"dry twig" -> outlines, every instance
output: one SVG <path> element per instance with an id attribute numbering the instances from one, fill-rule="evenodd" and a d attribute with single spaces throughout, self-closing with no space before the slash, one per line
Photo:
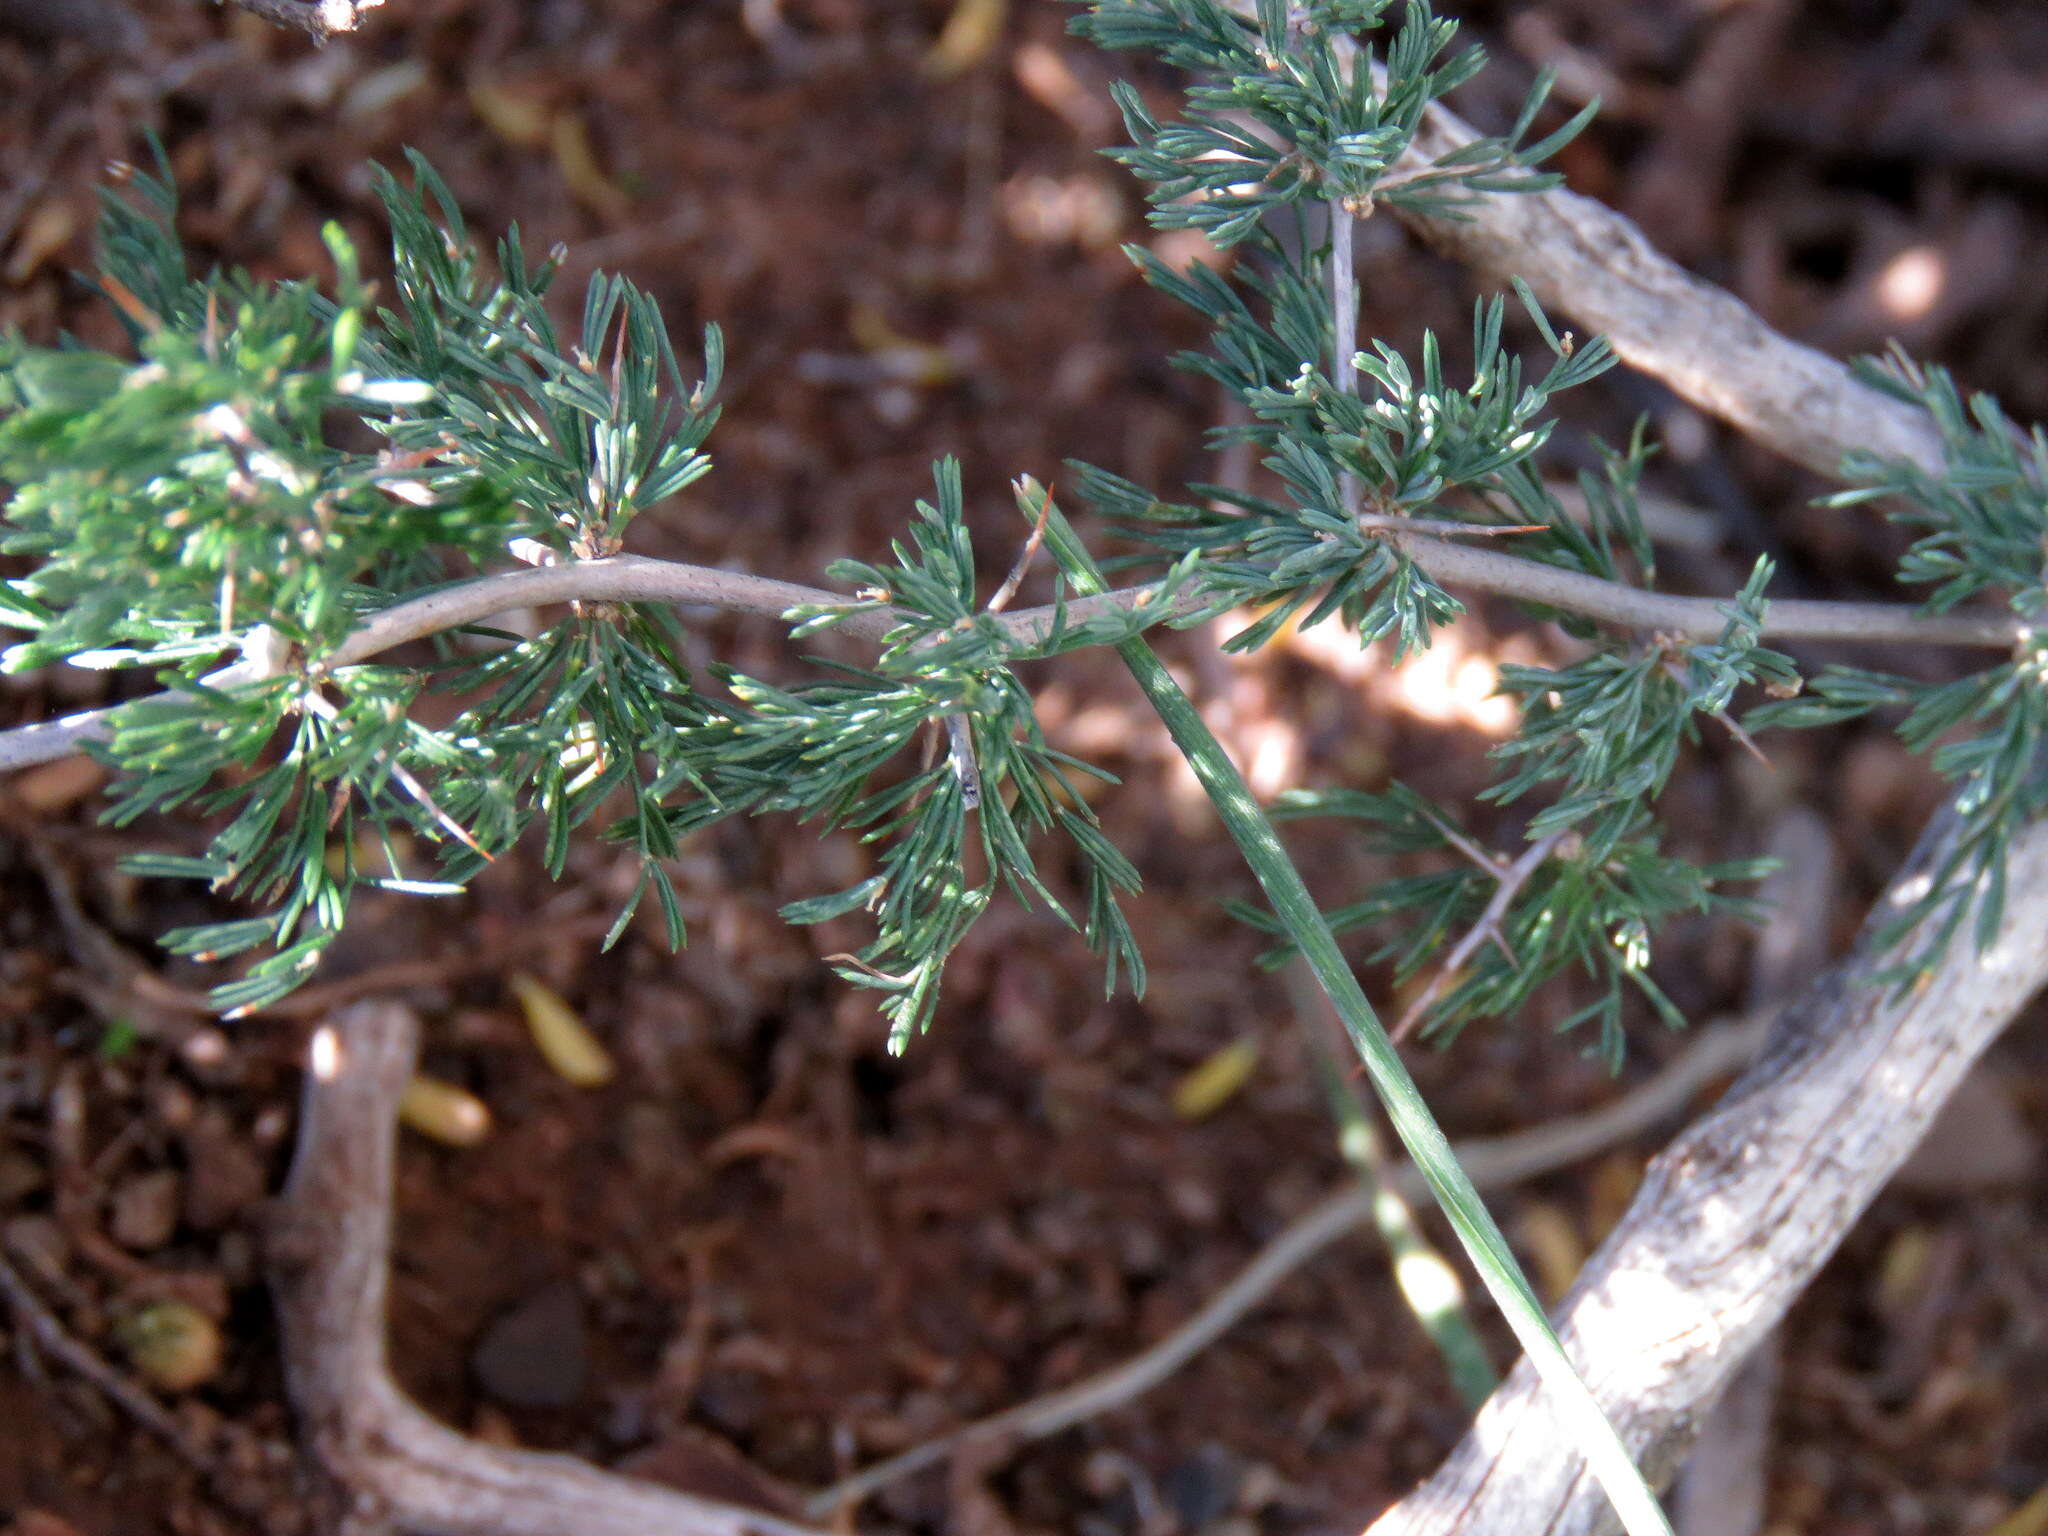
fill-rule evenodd
<path id="1" fill-rule="evenodd" d="M 1774 1332 L 1751 1354 L 1712 1409 L 1671 1501 L 1674 1525 L 1681 1536 L 1755 1536 L 1764 1529 L 1781 1340 Z M 1780 816 L 1766 851 L 1780 862 L 1757 896 L 1770 907 L 1771 917 L 1752 950 L 1747 1000 L 1753 1008 L 1778 1003 L 1826 965 L 1832 914 L 1840 897 L 1840 871 L 1826 823 L 1812 811 L 1799 807 Z"/>
<path id="2" fill-rule="evenodd" d="M 570 1457 L 489 1446 L 447 1429 L 407 1399 L 389 1375 L 384 1339 L 397 1102 L 416 1057 L 416 1022 L 402 1006 L 367 1002 L 344 1011 L 313 1035 L 295 1160 L 272 1228 L 269 1257 L 282 1334 L 286 1382 L 308 1449 L 335 1486 L 329 1527 L 355 1536 L 404 1530 L 431 1536 L 820 1536 L 813 1527 L 598 1470 Z"/>
<path id="3" fill-rule="evenodd" d="M 1248 1315 L 1285 1279 L 1335 1240 L 1373 1221 L 1374 1192 L 1349 1179 L 1274 1237 L 1242 1271 L 1177 1328 L 1139 1355 L 1075 1384 L 963 1426 L 847 1477 L 812 1497 L 807 1508 L 819 1520 L 856 1503 L 889 1483 L 943 1460 L 967 1444 L 1034 1441 L 1126 1404 L 1161 1383 Z M 1481 1191 L 1511 1186 L 1573 1164 L 1650 1129 L 1680 1110 L 1705 1087 L 1743 1067 L 1763 1040 L 1764 1021 L 1706 1026 L 1689 1049 L 1633 1091 L 1598 1110 L 1514 1134 L 1463 1141 L 1454 1150 Z M 1428 1199 L 1428 1187 L 1410 1164 L 1400 1163 L 1389 1171 L 1386 1183 L 1407 1202 Z"/>
<path id="4" fill-rule="evenodd" d="M 198 1473 L 222 1505 L 259 1528 L 270 1527 L 262 1501 L 231 1479 L 219 1456 L 173 1413 L 162 1405 L 151 1393 L 70 1332 L 29 1283 L 5 1252 L 0 1250 L 0 1293 L 22 1334 L 38 1348 L 91 1385 L 144 1430 L 158 1439 L 179 1459 Z"/>
<path id="5" fill-rule="evenodd" d="M 1496 887 L 1478 919 L 1445 957 L 1421 992 L 1409 1003 L 1389 1033 L 1396 1042 L 1408 1039 L 1446 987 L 1454 983 L 1470 960 L 1487 941 L 1499 945 L 1511 964 L 1515 963 L 1501 929 L 1514 896 L 1568 834 L 1564 828 L 1539 837 L 1509 866 L 1489 859 L 1484 866 L 1495 876 Z"/>
<path id="6" fill-rule="evenodd" d="M 1940 474 L 1947 460 L 1939 433 L 1926 412 L 1864 386 L 1837 360 L 1778 334 L 1732 294 L 1691 274 L 1655 249 L 1632 220 L 1592 199 L 1561 189 L 1539 194 L 1479 197 L 1462 204 L 1457 218 L 1396 207 L 1395 214 L 1437 248 L 1501 283 L 1519 275 L 1540 300 L 1607 338 L 1623 360 L 1780 454 L 1831 478 L 1839 475 L 1844 455 L 1854 448 Z M 1479 137 L 1470 125 L 1440 105 L 1431 105 L 1401 167 L 1424 165 Z"/>
<path id="7" fill-rule="evenodd" d="M 20 1328 L 37 1346 L 97 1389 L 132 1419 L 168 1446 L 182 1460 L 210 1478 L 218 1469 L 207 1447 L 147 1392 L 70 1333 L 34 1291 L 4 1252 L 0 1252 L 0 1291 Z"/>
<path id="8" fill-rule="evenodd" d="M 229 0 L 232 4 L 276 25 L 304 32 L 317 44 L 324 45 L 334 34 L 354 31 L 364 23 L 367 13 L 382 5 L 385 0 Z"/>
<path id="9" fill-rule="evenodd" d="M 1910 463 L 1939 475 L 1947 462 L 1940 435 L 1928 413 L 1860 384 L 1841 362 L 1776 333 L 1734 295 L 1689 273 L 1656 249 L 1630 219 L 1593 199 L 1560 189 L 1538 194 L 1490 195 L 1462 199 L 1453 215 L 1393 206 L 1394 213 L 1435 247 L 1499 282 L 1521 277 L 1541 301 L 1607 338 L 1622 359 L 1771 449 L 1832 479 L 1851 449 Z M 1476 129 L 1441 104 L 1431 103 L 1412 142 L 1385 180 L 1411 182 L 1438 160 L 1481 137 Z M 1253 16 L 1254 0 L 1226 0 L 1240 15 Z"/>

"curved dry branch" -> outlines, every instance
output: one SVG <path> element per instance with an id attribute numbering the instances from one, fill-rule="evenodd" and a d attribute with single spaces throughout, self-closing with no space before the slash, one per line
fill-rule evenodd
<path id="1" fill-rule="evenodd" d="M 486 620 L 514 609 L 570 601 L 661 602 L 773 617 L 804 606 L 851 608 L 838 629 L 858 639 L 879 643 L 901 619 L 894 609 L 858 604 L 843 594 L 738 572 L 629 555 L 499 573 L 439 589 L 374 613 L 324 661 L 327 669 L 355 664 L 406 642 Z M 1702 641 L 1719 638 L 1728 621 L 1723 600 L 1660 594 L 1416 532 L 1374 526 L 1372 534 L 1395 544 L 1421 568 L 1442 582 L 1580 613 L 1599 622 Z M 2023 632 L 2017 617 L 1992 613 L 1922 615 L 1910 605 L 1789 600 L 1768 604 L 1763 638 L 2006 647 Z M 54 761 L 110 733 L 115 705 L 0 732 L 0 773 Z M 1153 598 L 1157 587 L 1143 585 L 1067 602 L 1062 612 L 1070 627 L 1114 609 L 1135 609 Z M 1044 643 L 1054 632 L 1058 610 L 1049 605 L 992 616 L 1021 647 Z M 1183 617 L 1205 606 L 1199 591 L 1183 591 L 1167 606 L 1167 615 Z M 263 674 L 238 669 L 243 682 Z"/>
<path id="2" fill-rule="evenodd" d="M 325 664 L 331 668 L 354 664 L 398 645 L 517 608 L 564 601 L 653 601 L 775 617 L 804 606 L 854 608 L 836 627 L 856 639 L 880 643 L 902 619 L 895 609 L 858 605 L 844 594 L 747 574 L 629 555 L 503 573 L 442 589 L 379 611 L 343 642 Z M 1419 566 L 1443 582 L 1572 611 L 1602 622 L 1693 639 L 1718 639 L 1728 622 L 1724 599 L 1652 593 L 1489 549 L 1468 547 L 1428 535 L 1428 522 L 1418 522 L 1413 532 L 1374 528 L 1373 534 L 1395 544 Z M 1764 638 L 2006 647 L 2020 637 L 2021 623 L 2010 614 L 1966 613 L 1925 616 L 1908 604 L 1788 600 L 1769 603 L 1763 628 Z M 1157 588 L 1149 584 L 1070 601 L 1063 608 L 1071 627 L 1112 610 L 1135 608 L 1150 600 Z M 1053 634 L 1057 611 L 1050 605 L 992 615 L 1019 647 L 1042 643 Z M 1206 601 L 1197 591 L 1178 594 L 1168 612 L 1180 616 L 1200 610 Z"/>
<path id="3" fill-rule="evenodd" d="M 323 663 L 330 669 L 352 665 L 404 643 L 463 626 L 477 624 L 514 609 L 574 601 L 654 601 L 772 617 L 802 606 L 855 606 L 845 594 L 740 572 L 617 554 L 604 559 L 566 562 L 491 575 L 433 591 L 374 612 Z M 873 608 L 848 615 L 839 628 L 859 638 L 879 641 L 898 621 L 888 609 Z"/>
<path id="4" fill-rule="evenodd" d="M 1746 1354 L 1781 1317 L 1916 1143 L 1971 1064 L 2048 977 L 2048 824 L 2034 824 L 2008 851 L 2006 911 L 1994 943 L 1979 953 L 1964 927 L 1924 985 L 1901 991 L 1876 980 L 1898 955 L 1875 941 L 1875 930 L 1922 894 L 1955 832 L 1946 812 L 1927 834 L 1880 904 L 1851 959 L 1816 981 L 1781 1014 L 1762 1056 L 1713 1111 L 1679 1137 L 1652 1165 L 1637 1198 L 1560 1308 L 1558 1331 L 1583 1376 L 1650 1477 L 1661 1482 L 1677 1468 L 1709 1407 Z M 1603 1497 L 1581 1466 L 1525 1362 L 1512 1373 L 1442 1470 L 1370 1528 L 1373 1536 L 1586 1536 L 1611 1529 Z"/>
<path id="5" fill-rule="evenodd" d="M 1340 1237 L 1373 1223 L 1376 1192 L 1352 1179 L 1327 1195 L 1268 1242 L 1241 1271 L 1166 1336 L 1133 1357 L 1086 1379 L 959 1427 L 855 1473 L 812 1496 L 807 1507 L 820 1520 L 970 1445 L 1034 1441 L 1126 1404 L 1162 1383 L 1243 1319 L 1289 1276 Z M 1475 1186 L 1483 1192 L 1505 1188 L 1557 1171 L 1653 1128 L 1680 1110 L 1701 1090 L 1743 1067 L 1763 1041 L 1764 1020 L 1709 1025 L 1683 1053 L 1631 1092 L 1596 1110 L 1507 1135 L 1461 1141 L 1453 1147 Z M 1406 1202 L 1429 1199 L 1428 1185 L 1410 1163 L 1390 1168 L 1388 1184 Z"/>
<path id="6" fill-rule="evenodd" d="M 282 1337 L 286 1384 L 306 1443 L 335 1493 L 326 1527 L 361 1536 L 398 1530 L 426 1536 L 823 1536 L 809 1525 L 600 1471 L 572 1457 L 514 1450 L 473 1441 L 432 1419 L 404 1395 L 389 1374 L 385 1344 L 385 1296 L 389 1262 L 397 1103 L 413 1067 L 418 1026 L 404 1007 L 367 1002 L 344 1010 L 313 1036 L 294 1162 L 271 1226 L 268 1254 Z"/>
<path id="7" fill-rule="evenodd" d="M 1540 300 L 1607 338 L 1622 359 L 1772 450 L 1831 478 L 1839 477 L 1844 456 L 1855 449 L 1941 473 L 1947 460 L 1940 435 L 1928 413 L 1860 383 L 1839 360 L 1780 335 L 1731 293 L 1692 274 L 1655 249 L 1634 221 L 1593 199 L 1560 189 L 1543 193 L 1487 196 L 1469 201 L 1455 218 L 1396 207 L 1397 215 L 1436 248 L 1501 283 L 1520 276 Z M 1425 166 L 1478 137 L 1476 130 L 1441 105 L 1431 105 L 1399 169 Z"/>
<path id="8" fill-rule="evenodd" d="M 308 1446 L 347 1515 L 336 1522 L 358 1533 L 394 1529 L 459 1536 L 518 1536 L 574 1530 L 581 1536 L 813 1536 L 811 1528 L 774 1516 L 681 1494 L 591 1468 L 575 1459 L 481 1445 L 430 1419 L 404 1396 L 389 1376 L 383 1337 L 397 1100 L 415 1060 L 417 1024 L 402 1006 L 367 1002 L 344 1010 L 314 1038 L 293 1171 L 272 1218 L 268 1255 L 280 1315 L 287 1386 Z M 1236 1278 L 1176 1330 L 1139 1356 L 1084 1382 L 978 1422 L 855 1475 L 814 1497 L 809 1506 L 818 1519 L 970 1443 L 1042 1437 L 1121 1404 L 1157 1385 L 1226 1331 L 1308 1258 L 1371 1217 L 1371 1192 L 1346 1184 L 1283 1231 Z M 1458 1146 L 1477 1185 L 1494 1189 L 1554 1170 L 1649 1128 L 1755 1051 L 1760 1024 L 1711 1028 L 1661 1072 L 1608 1107 L 1557 1124 Z M 1393 1178 L 1411 1199 L 1422 1191 L 1419 1177 L 1403 1165 Z"/>

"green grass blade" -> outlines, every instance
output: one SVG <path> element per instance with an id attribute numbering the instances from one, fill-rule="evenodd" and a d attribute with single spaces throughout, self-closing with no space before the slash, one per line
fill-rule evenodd
<path id="1" fill-rule="evenodd" d="M 1469 1311 L 1461 1282 L 1421 1228 L 1409 1205 L 1388 1180 L 1389 1160 L 1382 1139 L 1352 1081 L 1333 1056 L 1323 1015 L 1329 1007 L 1298 960 L 1288 971 L 1288 988 L 1294 999 L 1314 1074 L 1338 1128 L 1340 1152 L 1371 1196 L 1373 1221 L 1389 1251 L 1396 1283 L 1411 1312 L 1438 1351 L 1452 1383 L 1469 1408 L 1480 1408 L 1499 1383 Z"/>
<path id="2" fill-rule="evenodd" d="M 1671 1526 L 1614 1429 L 1571 1364 L 1504 1238 L 1461 1166 L 1347 964 L 1327 923 L 1249 787 L 1164 664 L 1141 636 L 1116 647 L 1243 853 L 1272 907 L 1337 1012 L 1392 1125 L 1567 1423 L 1582 1453 L 1630 1536 L 1672 1536 Z M 1096 595 L 1108 585 L 1059 509 L 1044 506 L 1046 541 L 1078 595 Z M 1029 483 L 1020 487 L 1020 501 L 1036 516 L 1049 494 Z"/>

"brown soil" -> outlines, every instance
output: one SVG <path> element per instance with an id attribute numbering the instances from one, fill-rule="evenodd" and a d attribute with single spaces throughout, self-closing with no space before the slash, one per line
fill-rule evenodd
<path id="1" fill-rule="evenodd" d="M 514 856 L 457 902 L 367 902 L 329 977 L 408 960 L 439 973 L 408 990 L 429 1023 L 428 1067 L 483 1097 L 496 1129 L 467 1151 L 407 1140 L 392 1331 L 399 1374 L 429 1408 L 471 1431 L 676 1476 L 808 1485 L 1125 1358 L 1172 1327 L 1342 1174 L 1281 985 L 1252 966 L 1261 944 L 1216 904 L 1250 884 L 1113 659 L 1091 654 L 1045 669 L 1040 705 L 1056 739 L 1126 777 L 1099 807 L 1148 883 L 1132 910 L 1154 977 L 1146 999 L 1104 998 L 1079 940 L 1043 917 L 996 910 L 963 948 L 933 1035 L 892 1060 L 873 1012 L 821 962 L 857 928 L 785 929 L 775 908 L 862 870 L 858 844 L 771 822 L 705 836 L 682 863 L 692 945 L 673 958 L 646 932 L 596 952 L 622 866 L 593 844 L 558 891 Z M 1019 0 L 986 57 L 955 79 L 925 67 L 943 7 L 795 0 L 759 11 L 626 0 L 394 0 L 366 31 L 320 51 L 237 13 L 0 2 L 0 323 L 104 336 L 78 286 L 99 166 L 163 136 L 195 252 L 277 277 L 324 269 L 318 227 L 336 218 L 371 252 L 382 240 L 363 165 L 425 150 L 487 235 L 518 218 L 532 248 L 571 243 L 570 283 L 600 264 L 650 286 L 682 339 L 716 319 L 734 358 L 714 476 L 635 530 L 639 550 L 813 581 L 834 557 L 880 555 L 941 453 L 962 457 L 992 580 L 1014 555 L 1005 480 L 1084 458 L 1159 487 L 1217 474 L 1199 440 L 1219 401 L 1164 360 L 1200 332 L 1135 278 L 1118 242 L 1165 247 L 1102 147 L 1116 134 L 1105 85 L 1128 68 L 1064 37 L 1062 7 Z M 90 775 L 54 768 L 15 782 L 0 851 L 0 1226 L 75 1334 L 118 1361 L 113 1325 L 147 1299 L 182 1297 L 221 1323 L 225 1364 L 173 1407 L 228 1468 L 209 1483 L 17 1332 L 0 1368 L 0 1519 L 20 1536 L 295 1529 L 299 1512 L 255 1233 L 289 1146 L 302 1024 L 205 1022 L 149 990 L 207 982 L 151 947 L 199 898 L 114 871 L 126 848 L 194 844 L 198 826 L 97 827 Z M 1560 0 L 1462 7 L 1502 62 L 1463 105 L 1489 121 L 1543 58 L 1612 104 L 1564 168 L 1784 328 L 1840 353 L 1900 338 L 2030 419 L 2048 410 L 2047 256 L 2048 20 L 2028 5 L 1759 1 L 1733 9 Z M 2048 1481 L 2048 1207 L 2034 1178 L 2048 1104 L 2039 1010 L 2018 1024 L 1985 1073 L 2017 1139 L 1999 1173 L 1968 1135 L 1875 1208 L 1791 1319 L 1770 1470 L 1773 1529 L 1819 1536 L 1985 1530 Z M 1365 1236 L 1317 1260 L 1171 1383 L 1128 1407 L 1010 1456 L 905 1480 L 869 1507 L 874 1531 L 1303 1532 L 1352 1529 L 1434 1465 L 1464 1414 Z M 1176 639 L 1172 651 L 1268 788 L 1413 778 L 1454 796 L 1481 786 L 1487 737 L 1439 703 L 1304 648 L 1233 662 Z M 1578 402 L 1557 463 L 1647 410 L 1671 439 L 1657 485 L 1726 519 L 1727 547 L 1670 576 L 1717 592 L 1764 547 L 1800 591 L 1870 596 L 1898 542 L 1866 518 L 1801 506 L 1814 488 L 1634 379 L 1611 377 Z M 1847 873 L 1837 947 L 1939 793 L 1925 770 L 1878 734 L 1771 742 L 1774 774 L 1707 740 L 1668 797 L 1675 844 L 1703 858 L 1753 852 L 1784 805 L 1809 802 L 1831 821 Z M 1527 1019 L 1413 1058 L 1451 1133 L 1493 1132 L 1584 1109 L 1617 1089 L 1544 1024 L 1578 1005 L 1562 985 Z M 1596 1242 L 1653 1143 L 1503 1198 L 1499 1213 L 1546 1270 Z M 1398 341 L 1465 330 L 1470 283 L 1386 226 L 1361 252 L 1369 328 Z M 532 1051 L 503 976 L 521 968 L 558 986 L 626 1067 L 605 1089 L 571 1088 Z M 1749 940 L 1697 924 L 1665 936 L 1658 974 L 1693 1018 L 1739 1003 Z M 1249 1084 L 1211 1115 L 1176 1116 L 1174 1086 L 1216 1049 L 1247 1040 L 1262 1052 Z M 701 629 L 702 656 L 789 676 L 798 663 L 773 627 L 722 622 Z M 478 1359 L 507 1329 L 586 1369 L 508 1385 Z M 1302 841 L 1312 882 L 1336 902 L 1386 871 L 1352 847 Z M 1485 608 L 1459 634 L 1467 653 L 1541 655 L 1543 636 L 1509 610 Z M 71 679 L 10 680 L 9 723 L 92 698 Z M 1630 1080 L 1675 1047 L 1639 1017 Z M 923 349 L 917 383 L 883 377 L 888 349 Z M 1920 314 L 1899 307 L 1930 259 L 1942 281 Z M 106 936 L 151 975 L 125 984 Z"/>

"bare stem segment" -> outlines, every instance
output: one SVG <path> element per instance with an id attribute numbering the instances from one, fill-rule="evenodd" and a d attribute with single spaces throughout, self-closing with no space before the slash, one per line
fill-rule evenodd
<path id="1" fill-rule="evenodd" d="M 329 669 L 357 663 L 407 642 L 525 607 L 572 601 L 650 601 L 775 617 L 801 606 L 856 607 L 844 594 L 742 573 L 628 555 L 493 574 L 400 603 L 371 615 L 323 664 Z M 1649 592 L 1490 550 L 1467 547 L 1426 535 L 1424 522 L 1412 532 L 1375 526 L 1369 532 L 1395 543 L 1429 574 L 1444 582 L 1564 609 L 1607 623 L 1689 639 L 1716 640 L 1728 621 L 1722 601 Z M 1922 616 L 1910 605 L 1791 600 L 1770 603 L 1763 638 L 2009 647 L 2022 636 L 2018 618 L 1993 612 Z M 0 732 L 0 772 L 57 760 L 108 734 L 111 709 L 95 709 Z M 1157 589 L 1146 585 L 1075 599 L 1064 607 L 1068 625 L 1145 603 Z M 1055 630 L 1055 608 L 1045 605 L 998 616 L 1020 648 L 1043 643 Z M 900 622 L 893 609 L 862 606 L 838 626 L 852 637 L 878 643 Z M 1186 616 L 1203 604 L 1197 593 L 1178 595 L 1170 612 Z"/>

